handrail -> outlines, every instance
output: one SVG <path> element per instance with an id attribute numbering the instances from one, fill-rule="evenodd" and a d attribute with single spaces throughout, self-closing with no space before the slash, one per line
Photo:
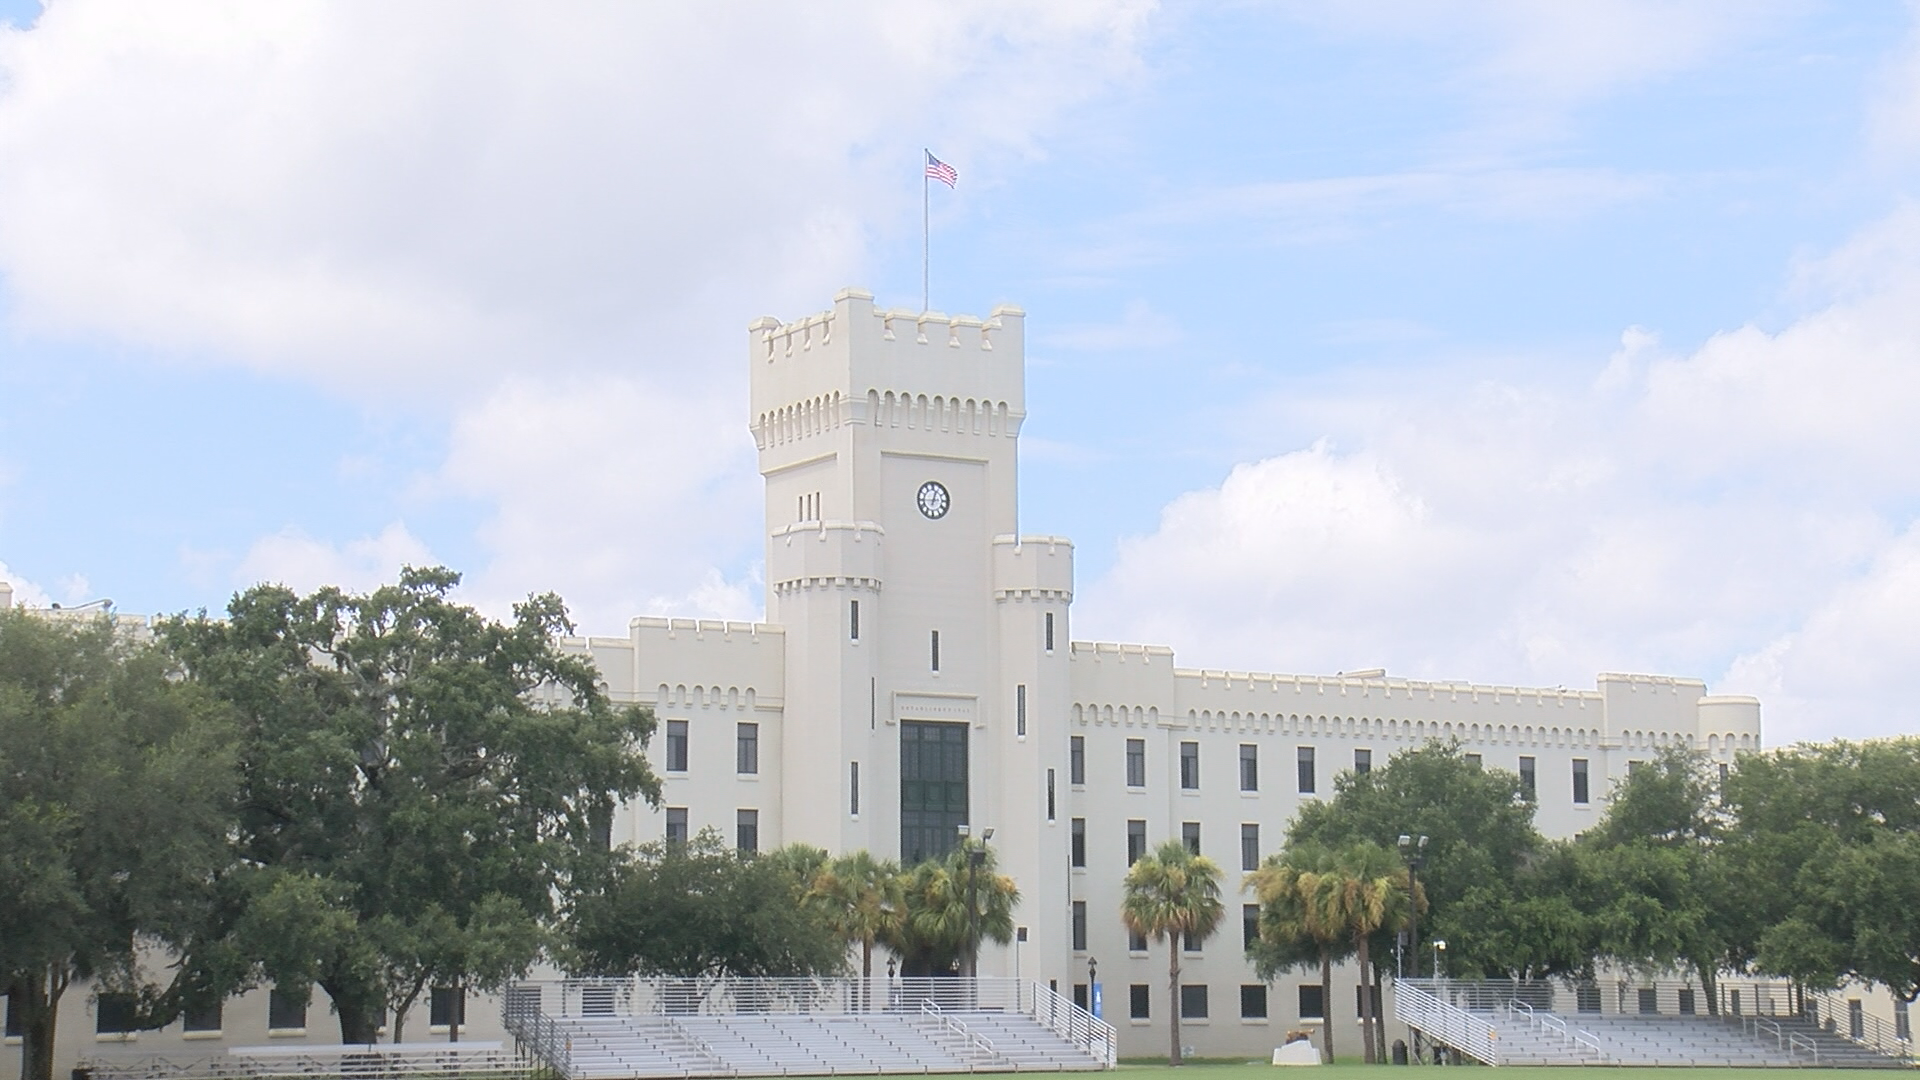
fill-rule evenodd
<path id="1" fill-rule="evenodd" d="M 971 1043 L 974 1048 L 984 1051 L 989 1060 L 998 1060 L 1000 1056 L 991 1040 L 971 1029 L 956 1018 L 945 1013 L 937 1003 L 931 1000 L 927 1000 L 922 1003 L 922 1014 L 931 1016 L 939 1021 L 949 1030 L 960 1036 L 965 1041 Z"/>
<path id="2" fill-rule="evenodd" d="M 1444 980 L 1416 980 L 1402 979 L 1393 981 L 1396 1011 L 1403 1022 L 1437 1040 L 1491 1066 L 1501 1064 L 1497 1029 L 1484 1019 L 1445 1001 L 1426 987 L 1444 985 Z"/>
<path id="3" fill-rule="evenodd" d="M 692 1044 L 704 1055 L 718 1067 L 726 1068 L 726 1059 L 701 1037 L 689 1030 L 677 1019 L 669 1018 L 669 1027 L 679 1036 Z"/>
<path id="4" fill-rule="evenodd" d="M 1112 1068 L 1117 1064 L 1117 1030 L 1112 1024 L 1073 1003 L 1037 980 L 1029 983 L 1026 988 L 1031 992 L 1032 1005 L 1028 1008 L 1023 994 L 1023 1012 L 1085 1050 L 1105 1067 Z"/>
<path id="5" fill-rule="evenodd" d="M 1529 1003 L 1522 1001 L 1517 998 L 1510 998 L 1507 1009 L 1510 1014 L 1523 1009 L 1530 1029 L 1534 1027 L 1537 1021 L 1535 1010 Z"/>
<path id="6" fill-rule="evenodd" d="M 1566 1022 L 1557 1017 L 1549 1015 L 1540 1019 L 1540 1028 L 1551 1031 L 1557 1031 L 1563 1041 L 1571 1042 Z"/>
<path id="7" fill-rule="evenodd" d="M 1591 1032 L 1584 1029 L 1578 1029 L 1573 1037 L 1575 1044 L 1588 1047 L 1596 1054 L 1604 1058 L 1605 1054 L 1597 1037 Z"/>
<path id="8" fill-rule="evenodd" d="M 1857 1038 L 1852 1035 L 1854 1018 L 1848 1003 L 1832 992 L 1822 992 L 1816 999 L 1820 1013 L 1835 1023 L 1832 1033 L 1857 1045 L 1900 1060 L 1910 1060 L 1915 1054 L 1914 1040 L 1910 1037 L 1902 1038 L 1896 1026 L 1874 1013 L 1864 1012 L 1857 1018 L 1861 1023 L 1861 1036 Z M 1805 1018 L 1819 1027 L 1818 1017 L 1810 1011 Z"/>
<path id="9" fill-rule="evenodd" d="M 1798 1033 L 1789 1032 L 1787 1036 L 1788 1040 L 1788 1049 L 1790 1057 L 1797 1057 L 1797 1052 L 1801 1049 L 1805 1049 L 1812 1055 L 1814 1062 L 1818 1062 L 1818 1045 L 1813 1039 Z"/>

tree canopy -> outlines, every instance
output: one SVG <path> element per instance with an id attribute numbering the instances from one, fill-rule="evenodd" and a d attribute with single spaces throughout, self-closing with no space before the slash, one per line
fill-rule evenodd
<path id="1" fill-rule="evenodd" d="M 131 995 L 162 1022 L 195 987 L 192 968 L 177 968 L 162 985 L 140 967 L 138 949 L 149 942 L 185 953 L 206 934 L 205 916 L 215 902 L 210 886 L 226 865 L 225 839 L 236 784 L 231 716 L 197 685 L 183 681 L 165 654 L 116 627 L 108 615 L 81 621 L 0 609 L 0 913 L 0 984 L 22 1024 L 22 1075 L 29 1080 L 50 1080 L 58 1009 L 63 992 L 77 979 L 92 978 L 106 992 Z"/>
<path id="2" fill-rule="evenodd" d="M 658 842 L 642 845 L 613 869 L 606 887 L 579 895 L 566 922 L 562 960 L 575 975 L 668 975 L 692 978 L 802 976 L 842 973 L 846 963 L 846 944 L 835 934 L 828 909 L 807 899 L 812 882 L 804 860 L 740 852 L 709 828 L 687 842 Z"/>
<path id="3" fill-rule="evenodd" d="M 345 1042 L 372 1042 L 388 1008 L 433 980 L 487 987 L 526 968 L 538 954 L 538 927 L 551 919 L 556 896 L 606 870 L 609 854 L 597 839 L 617 801 L 637 797 L 657 802 L 659 787 L 642 754 L 654 721 L 647 710 L 611 704 L 589 660 L 562 652 L 556 639 L 572 630 L 557 596 L 532 596 L 503 625 L 449 599 L 460 577 L 445 569 L 408 569 L 396 583 L 359 596 L 328 587 L 305 597 L 279 586 L 258 586 L 235 597 L 225 619 L 179 617 L 161 627 L 161 637 L 198 685 L 228 705 L 238 720 L 234 750 L 241 776 L 229 896 L 231 953 L 247 959 L 252 974 L 288 988 L 317 983 L 331 996 Z"/>

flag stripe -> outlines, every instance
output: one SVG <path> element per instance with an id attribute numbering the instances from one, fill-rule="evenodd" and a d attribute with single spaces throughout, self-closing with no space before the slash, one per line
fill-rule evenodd
<path id="1" fill-rule="evenodd" d="M 926 159 L 925 175 L 930 178 L 937 179 L 951 188 L 955 188 L 957 184 L 957 172 L 954 167 L 944 162 L 927 151 Z"/>

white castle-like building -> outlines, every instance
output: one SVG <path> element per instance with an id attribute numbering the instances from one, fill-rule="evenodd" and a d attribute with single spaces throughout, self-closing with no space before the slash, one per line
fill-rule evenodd
<path id="1" fill-rule="evenodd" d="M 1017 444 L 1024 417 L 1024 312 L 1004 305 L 983 318 L 878 308 L 868 292 L 844 289 L 829 310 L 789 323 L 765 316 L 749 325 L 750 425 L 765 480 L 767 623 L 635 618 L 626 637 L 582 639 L 617 699 L 652 706 L 662 726 L 650 752 L 665 781 L 664 810 L 629 806 L 615 840 L 641 842 L 709 827 L 762 849 L 799 840 L 837 852 L 861 849 L 909 862 L 950 849 L 960 826 L 991 830 L 999 867 L 1018 881 L 1024 943 L 984 946 L 980 973 L 1042 979 L 1083 1000 L 1096 959 L 1104 1016 L 1120 1028 L 1122 1054 L 1150 1054 L 1164 1048 L 1166 957 L 1137 948 L 1117 916 L 1131 856 L 1175 837 L 1197 846 L 1226 869 L 1229 912 L 1239 912 L 1239 874 L 1276 850 L 1301 803 L 1332 795 L 1335 777 L 1434 739 L 1456 739 L 1488 766 L 1517 771 L 1537 791 L 1539 828 L 1569 837 L 1597 820 L 1614 777 L 1663 746 L 1691 746 L 1724 763 L 1761 743 L 1760 704 L 1754 697 L 1710 696 L 1701 680 L 1603 673 L 1592 691 L 1395 679 L 1380 671 L 1327 675 L 1266 674 L 1181 667 L 1168 647 L 1072 640 L 1073 547 L 1066 538 L 1018 532 Z M 1263 986 L 1243 954 L 1242 919 L 1229 917 L 1214 938 L 1184 958 L 1185 1032 L 1201 1053 L 1266 1055 L 1286 1029 L 1333 1019 L 1348 1047 L 1359 1045 L 1352 978 L 1322 998 L 1316 974 Z"/>
<path id="2" fill-rule="evenodd" d="M 908 863 L 950 850 L 961 826 L 991 830 L 999 868 L 1020 886 L 1016 942 L 983 947 L 980 974 L 1037 978 L 1085 1002 L 1096 960 L 1104 1016 L 1118 1027 L 1122 1055 L 1162 1052 L 1168 1008 L 1182 1008 L 1184 1038 L 1202 1054 L 1266 1056 L 1287 1030 L 1331 1022 L 1345 1047 L 1359 1046 L 1353 978 L 1342 974 L 1329 998 L 1312 973 L 1262 985 L 1243 952 L 1239 874 L 1278 848 L 1302 803 L 1331 796 L 1337 773 L 1365 769 L 1430 740 L 1458 740 L 1466 751 L 1533 784 L 1543 833 L 1571 837 L 1599 818 L 1614 778 L 1663 746 L 1690 746 L 1723 763 L 1761 743 L 1759 701 L 1710 694 L 1698 679 L 1603 673 L 1591 691 L 1410 680 L 1375 671 L 1329 675 L 1249 673 L 1180 666 L 1168 647 L 1072 640 L 1073 547 L 1066 538 L 1018 532 L 1017 444 L 1025 416 L 1023 311 L 1002 305 L 984 318 L 876 307 L 869 292 L 845 289 L 828 310 L 788 323 L 766 316 L 749 324 L 750 424 L 765 482 L 767 622 L 634 618 L 625 636 L 571 639 L 596 662 L 615 700 L 653 707 L 661 724 L 648 752 L 665 785 L 662 809 L 630 804 L 616 820 L 613 841 L 637 843 L 714 828 L 747 848 L 806 842 L 837 853 L 863 849 Z M 1165 945 L 1138 948 L 1117 917 L 1130 859 L 1172 837 L 1187 840 L 1224 867 L 1229 916 L 1214 937 L 1184 957 L 1182 1002 L 1167 1001 Z M 184 1038 L 243 1044 L 338 1037 L 317 990 L 312 1028 L 275 1019 L 263 993 L 232 1002 L 209 1030 L 97 1036 L 72 995 L 63 1011 L 59 1068 L 95 1050 L 95 1038 L 135 1039 L 158 1053 Z M 498 1038 L 496 1010 L 474 1003 L 464 1037 Z"/>

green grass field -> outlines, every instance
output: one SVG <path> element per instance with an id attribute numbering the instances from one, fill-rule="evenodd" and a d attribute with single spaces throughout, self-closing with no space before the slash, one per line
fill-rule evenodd
<path id="1" fill-rule="evenodd" d="M 1193 1061 L 1183 1068 L 1168 1068 L 1163 1065 L 1122 1065 L 1116 1070 L 1129 1080 L 1233 1080 L 1273 1080 L 1298 1074 L 1301 1080 L 1393 1080 L 1398 1076 L 1446 1080 L 1446 1076 L 1459 1076 L 1459 1070 L 1420 1065 L 1398 1068 L 1387 1065 L 1325 1065 L 1315 1068 L 1276 1068 L 1261 1061 L 1208 1061 Z M 1542 1067 L 1535 1065 L 1510 1065 L 1491 1074 L 1481 1072 L 1489 1080 L 1568 1080 L 1579 1072 L 1602 1072 L 1601 1080 L 1752 1080 L 1768 1072 L 1783 1072 L 1766 1068 L 1684 1068 Z M 1860 1068 L 1792 1068 L 1793 1080 L 1860 1080 Z M 964 1071 L 953 1080 L 980 1080 Z"/>

